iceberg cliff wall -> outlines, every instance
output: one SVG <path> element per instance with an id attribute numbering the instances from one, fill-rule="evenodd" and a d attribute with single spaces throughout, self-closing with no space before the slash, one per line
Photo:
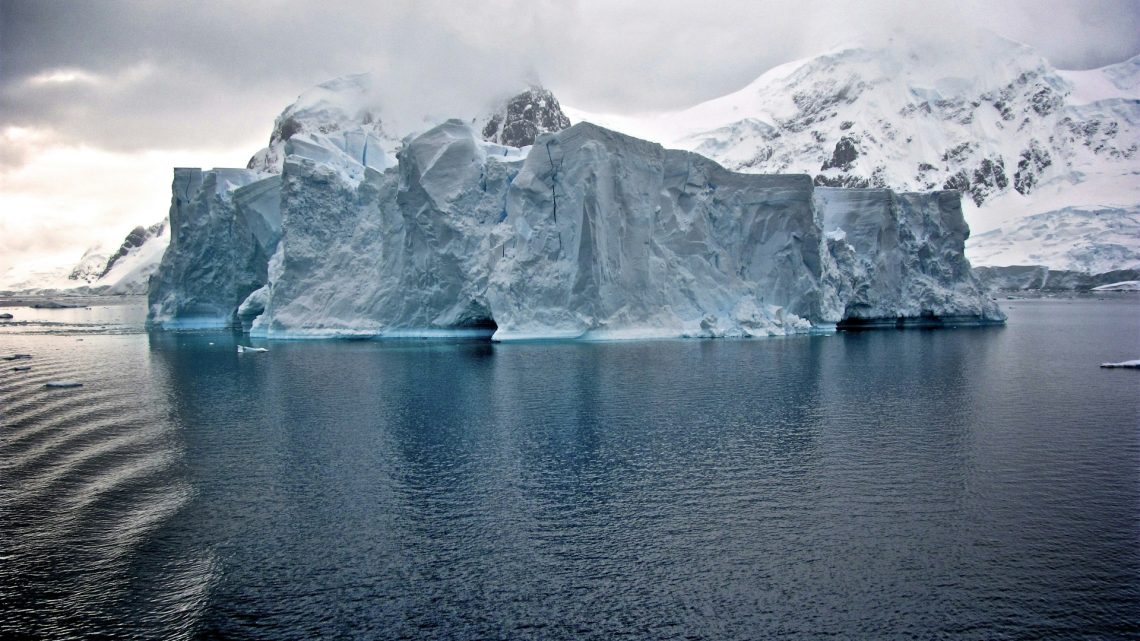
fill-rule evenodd
<path id="1" fill-rule="evenodd" d="M 381 171 L 365 166 L 346 172 L 343 157 L 317 154 L 291 144 L 279 177 L 250 171 L 176 172 L 175 191 L 196 194 L 185 205 L 177 195 L 170 214 L 179 228 L 150 291 L 152 321 L 168 326 L 202 316 L 244 324 L 253 334 L 268 337 L 491 335 L 500 340 L 561 337 L 718 336 L 774 335 L 833 328 L 836 323 L 948 318 L 986 322 L 1004 319 L 972 274 L 962 252 L 967 233 L 957 193 L 897 194 L 888 190 L 816 189 L 807 175 L 739 175 L 695 153 L 673 150 L 586 123 L 539 137 L 525 153 L 483 141 L 470 125 L 453 119 L 405 142 L 395 153 L 396 166 Z"/>
<path id="2" fill-rule="evenodd" d="M 244 169 L 217 169 L 206 171 L 194 168 L 177 168 L 174 173 L 170 212 L 170 243 L 148 285 L 149 321 L 167 327 L 213 327 L 233 325 L 237 308 L 248 295 L 265 283 L 267 259 L 247 221 L 250 214 L 239 213 L 243 188 L 257 181 L 258 174 Z"/>
<path id="3" fill-rule="evenodd" d="M 429 335 L 447 332 L 489 334 L 495 328 L 486 301 L 491 232 L 501 218 L 508 186 L 519 162 L 488 155 L 470 127 L 458 121 L 449 121 L 408 142 L 398 153 L 398 168 L 381 173 L 369 170 L 359 185 L 343 182 L 337 172 L 311 160 L 290 156 L 283 168 L 282 218 L 286 232 L 279 247 L 264 314 L 253 325 L 253 334 L 270 337 L 361 335 Z"/>
<path id="4" fill-rule="evenodd" d="M 584 123 L 538 139 L 507 194 L 507 238 L 494 268 L 488 296 L 501 339 L 558 336 L 698 335 L 702 336 L 780 334 L 807 329 L 809 319 L 825 323 L 838 321 L 838 302 L 821 285 L 820 249 L 822 233 L 815 219 L 810 178 L 803 176 L 768 176 L 735 174 L 696 154 L 677 151 Z"/>
<path id="5" fill-rule="evenodd" d="M 1004 316 L 985 288 L 972 273 L 963 251 L 970 230 L 964 220 L 959 192 L 898 193 L 887 189 L 854 189 L 816 188 L 815 195 L 817 207 L 822 211 L 824 230 L 828 237 L 828 253 L 836 265 L 837 288 L 844 303 L 842 322 L 849 325 L 907 324 L 934 324 L 941 321 L 963 322 L 973 320 L 984 322 L 1004 320 Z"/>

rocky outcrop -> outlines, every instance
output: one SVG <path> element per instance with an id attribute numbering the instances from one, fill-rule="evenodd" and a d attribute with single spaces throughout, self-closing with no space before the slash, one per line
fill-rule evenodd
<path id="1" fill-rule="evenodd" d="M 493 114 L 487 120 L 482 129 L 482 136 L 485 141 L 513 147 L 524 147 L 534 144 L 536 137 L 542 133 L 558 132 L 571 126 L 568 117 L 564 114 L 558 101 L 550 91 L 536 86 L 509 99 Z"/>

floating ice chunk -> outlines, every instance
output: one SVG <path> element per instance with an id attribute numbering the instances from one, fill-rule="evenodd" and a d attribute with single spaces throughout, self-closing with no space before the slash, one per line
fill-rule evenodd
<path id="1" fill-rule="evenodd" d="M 1140 358 L 1135 360 L 1131 360 L 1113 363 L 1109 362 L 1103 363 L 1099 366 L 1102 368 L 1127 368 L 1140 369 Z"/>
<path id="2" fill-rule="evenodd" d="M 83 383 L 75 381 L 50 381 L 45 384 L 45 387 L 50 388 L 73 388 L 82 387 Z"/>
<path id="3" fill-rule="evenodd" d="M 266 348 L 262 348 L 246 346 L 238 345 L 237 350 L 238 353 L 257 353 L 266 352 L 269 350 Z"/>

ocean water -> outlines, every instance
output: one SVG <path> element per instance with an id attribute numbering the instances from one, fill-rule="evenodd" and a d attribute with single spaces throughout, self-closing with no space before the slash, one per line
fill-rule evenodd
<path id="1" fill-rule="evenodd" d="M 1140 358 L 1140 296 L 1069 300 L 1002 301 L 1010 316 L 1006 328 L 876 331 L 761 340 L 506 344 L 427 341 L 270 343 L 268 353 L 237 355 L 234 333 L 145 333 L 139 303 L 66 310 L 11 308 L 17 324 L 0 325 L 0 355 L 31 353 L 32 360 L 0 361 L 0 639 L 755 639 L 766 638 L 965 639 L 1140 638 L 1140 371 L 1099 369 L 1099 362 Z M 80 389 L 47 389 L 46 381 L 82 381 Z"/>

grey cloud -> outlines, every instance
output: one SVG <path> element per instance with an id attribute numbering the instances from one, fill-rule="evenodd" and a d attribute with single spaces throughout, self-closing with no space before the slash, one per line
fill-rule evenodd
<path id="1" fill-rule="evenodd" d="M 945 37 L 961 27 L 982 26 L 1035 46 L 1060 67 L 1091 67 L 1123 59 L 1140 51 L 1140 5 L 1129 0 L 1078 1 L 952 2 L 747 2 L 706 4 L 672 0 L 638 3 L 497 0 L 475 4 L 433 1 L 347 2 L 324 5 L 303 1 L 155 3 L 119 2 L 52 2 L 0 0 L 0 125 L 48 128 L 62 139 L 118 150 L 214 146 L 267 137 L 274 116 L 301 91 L 328 78 L 358 71 L 375 71 L 381 80 L 386 111 L 396 118 L 422 113 L 468 112 L 477 102 L 520 85 L 524 77 L 535 73 L 566 102 L 590 109 L 631 112 L 684 106 L 735 90 L 774 65 L 815 52 L 849 35 L 894 29 Z M 54 69 L 82 69 L 104 79 L 104 83 L 29 86 L 27 79 Z M 151 73 L 130 75 L 142 67 Z"/>

